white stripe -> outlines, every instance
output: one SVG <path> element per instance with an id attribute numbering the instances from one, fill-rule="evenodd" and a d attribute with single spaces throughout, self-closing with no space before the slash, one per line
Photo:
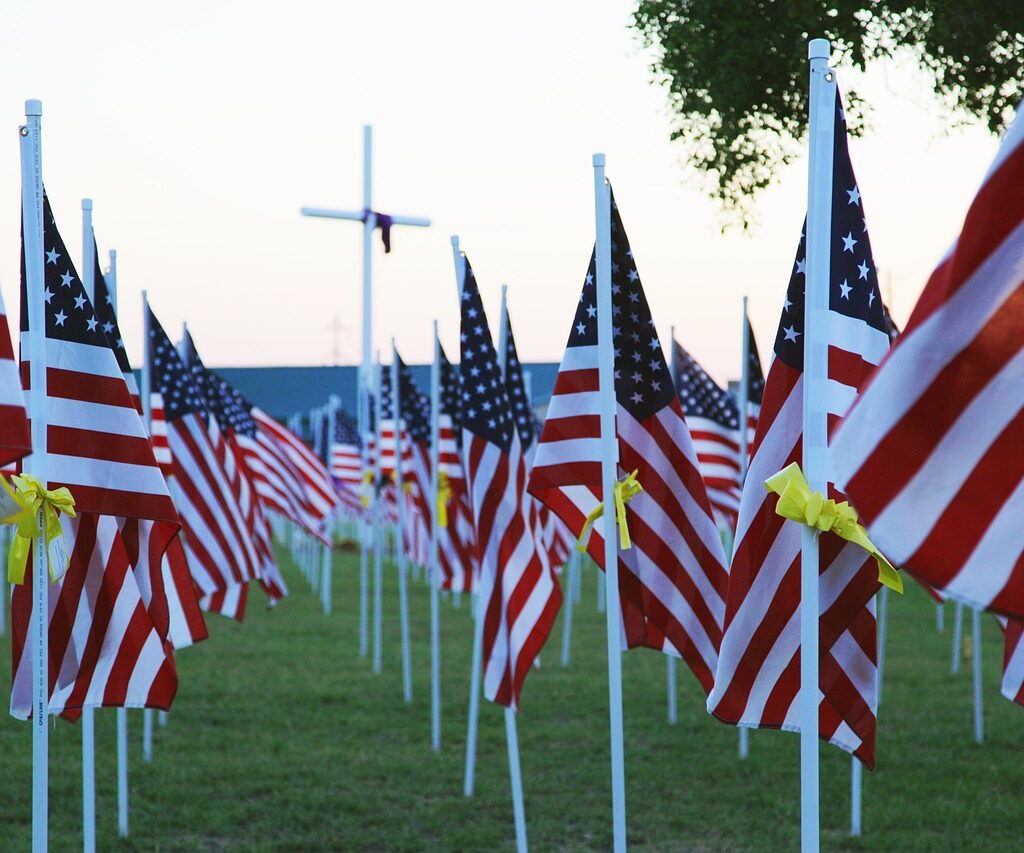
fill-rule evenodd
<path id="1" fill-rule="evenodd" d="M 976 396 L 948 430 L 913 476 L 871 525 L 870 530 L 896 564 L 907 560 L 927 537 L 942 514 L 954 499 L 965 481 L 1009 422 L 1018 416 L 1024 403 L 1024 347 Z"/>
<path id="2" fill-rule="evenodd" d="M 835 439 L 836 459 L 834 463 L 838 484 L 844 486 L 863 465 L 883 437 L 893 429 L 923 394 L 929 391 L 940 372 L 968 346 L 1024 278 L 1024 222 L 1022 222 L 964 283 L 953 296 L 916 328 L 904 335 L 876 379 L 847 418 Z"/>

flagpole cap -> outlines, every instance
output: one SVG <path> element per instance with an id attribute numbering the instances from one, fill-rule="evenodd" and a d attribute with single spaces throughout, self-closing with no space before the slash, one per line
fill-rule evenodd
<path id="1" fill-rule="evenodd" d="M 828 39 L 820 38 L 816 38 L 809 41 L 808 46 L 808 56 L 809 60 L 820 59 L 829 59 L 831 52 L 831 47 Z"/>
<path id="2" fill-rule="evenodd" d="M 38 99 L 28 99 L 25 103 L 25 112 L 26 116 L 42 116 L 42 102 Z"/>
<path id="3" fill-rule="evenodd" d="M 81 201 L 81 209 L 84 211 L 91 211 L 93 207 L 93 203 L 92 199 L 88 198 L 83 198 Z"/>
<path id="4" fill-rule="evenodd" d="M 115 249 L 110 249 L 109 252 L 109 257 L 111 261 L 112 262 L 116 261 L 117 255 L 117 250 Z"/>
<path id="5" fill-rule="evenodd" d="M 451 235 L 450 241 L 452 246 L 457 249 L 458 249 L 460 242 L 459 235 Z"/>
<path id="6" fill-rule="evenodd" d="M 604 153 L 594 153 L 592 159 L 592 163 L 594 167 L 605 167 L 605 157 Z"/>

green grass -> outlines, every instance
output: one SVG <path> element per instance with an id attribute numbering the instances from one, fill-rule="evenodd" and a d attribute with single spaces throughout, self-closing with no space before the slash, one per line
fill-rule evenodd
<path id="1" fill-rule="evenodd" d="M 335 614 L 326 619 L 298 571 L 284 565 L 293 596 L 269 613 L 256 596 L 244 626 L 211 616 L 211 639 L 179 654 L 180 688 L 167 728 L 157 728 L 153 764 L 141 762 L 141 712 L 130 712 L 131 836 L 117 839 L 114 711 L 96 714 L 99 850 L 490 850 L 511 847 L 514 839 L 501 709 L 482 703 L 476 797 L 463 799 L 462 786 L 471 629 L 468 601 L 443 603 L 443 748 L 436 756 L 429 746 L 428 590 L 420 581 L 411 585 L 415 701 L 402 704 L 395 572 L 386 565 L 384 674 L 376 677 L 357 651 L 357 560 L 345 555 L 335 562 Z M 875 773 L 865 774 L 862 840 L 848 838 L 850 758 L 833 747 L 822 746 L 822 820 L 824 850 L 1009 850 L 1021 847 L 1024 713 L 998 694 L 1002 639 L 991 618 L 984 623 L 986 744 L 973 743 L 970 664 L 957 677 L 949 674 L 951 606 L 944 635 L 936 633 L 932 603 L 912 584 L 904 598 L 891 598 L 889 650 Z M 798 737 L 781 732 L 752 732 L 750 760 L 736 759 L 737 732 L 708 717 L 697 681 L 680 668 L 679 723 L 666 724 L 665 659 L 646 650 L 624 655 L 628 831 L 631 847 L 647 850 L 778 850 L 798 847 Z M 609 849 L 611 841 L 604 623 L 596 611 L 596 572 L 585 570 L 569 669 L 559 667 L 560 620 L 538 671 L 528 677 L 519 724 L 529 837 L 534 850 Z M 29 850 L 31 733 L 28 724 L 0 718 L 0 849 Z M 51 727 L 51 850 L 80 850 L 80 738 L 78 727 L 56 720 Z M 10 684 L 9 637 L 0 642 L 0 678 Z"/>

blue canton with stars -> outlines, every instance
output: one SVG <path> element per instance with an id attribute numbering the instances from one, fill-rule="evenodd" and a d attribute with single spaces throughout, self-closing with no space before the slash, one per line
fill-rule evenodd
<path id="1" fill-rule="evenodd" d="M 44 194 L 44 290 L 45 332 L 47 338 L 108 348 L 110 344 L 87 296 L 56 225 L 48 198 Z M 28 305 L 23 261 L 22 269 L 20 325 L 22 331 L 28 331 Z"/>
<path id="2" fill-rule="evenodd" d="M 837 91 L 834 137 L 833 168 L 833 192 L 831 217 L 830 310 L 860 320 L 881 331 L 886 331 L 885 319 L 862 201 L 850 159 L 845 121 L 840 97 Z M 790 281 L 773 351 L 783 362 L 794 369 L 803 371 L 803 346 L 804 298 L 806 259 L 806 222 L 805 218 L 794 269 Z"/>
<path id="3" fill-rule="evenodd" d="M 752 327 L 748 319 L 746 323 L 746 333 L 748 340 L 748 368 L 747 372 L 748 382 L 747 394 L 749 403 L 758 405 L 762 403 L 765 382 L 758 350 Z"/>
<path id="4" fill-rule="evenodd" d="M 740 425 L 739 408 L 732 395 L 718 386 L 699 363 L 683 348 L 673 340 L 674 353 L 675 385 L 685 415 L 706 418 L 728 429 L 738 430 Z"/>
<path id="5" fill-rule="evenodd" d="M 505 383 L 523 450 L 528 449 L 536 441 L 539 431 L 537 419 L 527 395 L 524 375 L 518 357 L 510 320 L 506 313 L 506 338 Z"/>
<path id="6" fill-rule="evenodd" d="M 94 306 L 96 316 L 121 369 L 122 373 L 127 374 L 131 372 L 131 366 L 127 356 L 117 321 L 112 298 L 107 287 L 105 278 L 101 270 L 94 233 L 93 238 L 95 271 L 94 276 Z"/>
<path id="7" fill-rule="evenodd" d="M 511 414 L 511 408 L 499 367 L 497 356 L 482 303 L 477 283 L 467 258 L 461 306 L 461 354 L 462 422 L 463 428 L 497 446 L 506 454 L 510 452 L 515 428 Z"/>
<path id="8" fill-rule="evenodd" d="M 231 386 L 203 364 L 190 333 L 186 331 L 184 338 L 184 360 L 192 374 L 194 385 L 204 397 L 206 410 L 215 420 L 222 430 L 232 429 L 250 436 L 256 435 L 256 425 L 250 414 L 251 405 Z"/>
<path id="9" fill-rule="evenodd" d="M 386 421 L 390 421 L 394 419 L 394 408 L 392 391 L 391 372 L 390 367 L 380 367 L 380 379 L 379 396 L 381 415 L 382 420 Z"/>
<path id="10" fill-rule="evenodd" d="M 334 436 L 334 443 L 361 446 L 361 442 L 355 421 L 343 410 L 337 409 L 334 414 L 335 421 Z"/>
<path id="11" fill-rule="evenodd" d="M 440 397 L 441 413 L 450 416 L 454 428 L 457 432 L 461 428 L 460 403 L 459 372 L 457 367 L 450 363 L 442 347 L 440 349 Z"/>
<path id="12" fill-rule="evenodd" d="M 410 369 L 396 353 L 398 364 L 399 389 L 401 417 L 412 441 L 416 443 L 430 441 L 430 407 L 429 398 L 420 392 L 414 380 Z"/>
<path id="13" fill-rule="evenodd" d="M 615 388 L 618 402 L 638 420 L 643 421 L 672 402 L 675 394 L 669 369 L 667 365 L 616 204 L 613 196 L 611 216 L 612 253 L 611 274 L 613 327 L 615 355 Z M 596 275 L 595 258 L 592 254 L 583 289 L 567 347 L 598 346 Z"/>
<path id="14" fill-rule="evenodd" d="M 163 401 L 163 407 L 166 420 L 171 422 L 192 413 L 205 413 L 205 405 L 203 395 L 195 386 L 192 372 L 185 363 L 151 310 L 148 317 L 150 344 L 149 348 L 150 366 L 153 390 L 161 394 Z"/>

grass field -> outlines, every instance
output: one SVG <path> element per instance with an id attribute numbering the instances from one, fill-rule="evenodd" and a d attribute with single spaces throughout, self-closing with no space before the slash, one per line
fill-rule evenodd
<path id="1" fill-rule="evenodd" d="M 443 603 L 443 748 L 438 756 L 429 747 L 428 590 L 422 582 L 411 585 L 415 701 L 402 704 L 395 572 L 386 566 L 384 674 L 375 676 L 357 648 L 357 559 L 347 556 L 335 560 L 335 614 L 326 619 L 301 575 L 284 560 L 292 596 L 271 613 L 255 597 L 244 626 L 211 616 L 211 639 L 179 654 L 180 688 L 167 728 L 157 728 L 153 764 L 141 762 L 141 711 L 130 712 L 131 835 L 117 839 L 114 711 L 96 713 L 99 850 L 495 850 L 513 845 L 513 831 L 501 710 L 486 703 L 482 707 L 476 797 L 465 800 L 462 786 L 471 629 L 468 601 Z M 822 817 L 824 850 L 1014 850 L 1024 845 L 1023 711 L 998 695 L 1002 638 L 991 618 L 984 621 L 986 744 L 973 742 L 970 665 L 954 676 L 949 673 L 951 606 L 944 635 L 936 633 L 933 604 L 912 584 L 904 598 L 891 599 L 889 643 L 876 772 L 864 775 L 863 838 L 848 838 L 850 758 L 833 747 L 822 746 Z M 679 723 L 666 724 L 665 659 L 649 651 L 633 651 L 623 657 L 629 845 L 646 850 L 777 850 L 798 848 L 798 737 L 781 732 L 752 732 L 750 759 L 736 759 L 737 732 L 708 717 L 697 681 L 680 668 Z M 586 569 L 574 627 L 572 665 L 559 667 L 560 619 L 540 670 L 528 676 L 519 724 L 529 837 L 533 850 L 607 850 L 611 841 L 604 624 L 596 609 L 596 572 Z M 0 849 L 29 850 L 31 728 L 5 716 L 0 722 Z M 51 850 L 80 850 L 80 737 L 78 727 L 56 720 L 51 727 Z M 9 636 L 0 641 L 0 677 L 10 684 Z"/>

